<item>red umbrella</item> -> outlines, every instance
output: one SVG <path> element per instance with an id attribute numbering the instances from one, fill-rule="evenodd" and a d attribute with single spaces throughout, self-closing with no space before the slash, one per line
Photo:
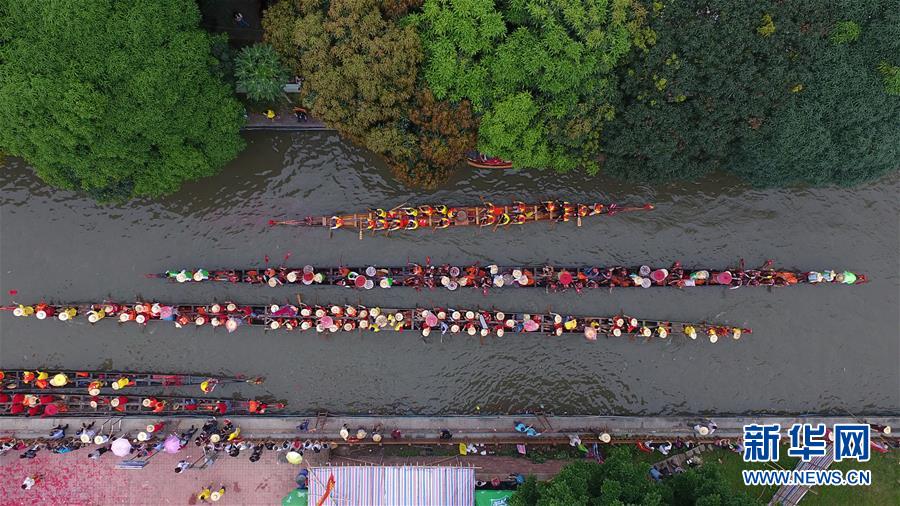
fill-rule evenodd
<path id="1" fill-rule="evenodd" d="M 564 285 L 568 285 L 572 283 L 573 279 L 572 274 L 567 271 L 563 271 L 559 273 L 559 279 L 560 283 Z"/>

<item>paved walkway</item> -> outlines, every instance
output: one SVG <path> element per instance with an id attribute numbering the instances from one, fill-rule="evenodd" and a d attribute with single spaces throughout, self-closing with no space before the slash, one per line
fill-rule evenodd
<path id="1" fill-rule="evenodd" d="M 179 475 L 173 471 L 181 458 L 195 463 L 203 452 L 193 444 L 178 454 L 155 454 L 144 469 L 116 469 L 122 459 L 107 452 L 100 460 L 92 460 L 87 457 L 92 448 L 85 448 L 61 455 L 40 452 L 35 459 L 20 459 L 18 450 L 0 458 L 0 506 L 31 504 L 74 505 L 101 505 L 114 504 L 137 505 L 197 504 L 196 495 L 204 486 L 225 484 L 226 494 L 218 504 L 275 505 L 296 486 L 294 480 L 301 467 L 286 464 L 277 452 L 264 452 L 259 462 L 251 463 L 246 452 L 234 458 L 223 455 L 208 469 L 189 469 Z M 523 457 L 469 455 L 465 456 L 403 457 L 381 455 L 377 451 L 371 455 L 329 456 L 324 452 L 318 455 L 309 452 L 305 465 L 423 465 L 470 466 L 475 468 L 476 479 L 488 481 L 496 477 L 505 481 L 510 473 L 532 474 L 541 479 L 550 479 L 569 461 L 553 460 L 537 464 Z M 31 491 L 21 490 L 21 484 L 25 477 L 36 474 L 45 475 Z"/>
<path id="2" fill-rule="evenodd" d="M 25 505 L 140 505 L 197 504 L 196 495 L 204 486 L 226 484 L 226 495 L 217 505 L 277 505 L 285 495 L 296 487 L 294 479 L 300 468 L 284 463 L 277 463 L 274 452 L 265 452 L 259 462 L 251 463 L 245 453 L 234 458 L 222 455 L 211 468 L 203 470 L 190 469 L 180 474 L 174 472 L 176 464 L 183 458 L 192 461 L 202 455 L 202 450 L 192 445 L 177 455 L 159 454 L 152 457 L 146 468 L 138 470 L 115 469 L 116 465 L 121 459 L 108 452 L 97 462 L 86 457 L 91 450 L 86 448 L 60 455 L 41 452 L 33 459 L 20 459 L 17 451 L 0 458 L 0 506 Z M 43 478 L 29 491 L 21 489 L 22 482 L 28 475 L 43 474 Z"/>
<path id="3" fill-rule="evenodd" d="M 276 111 L 277 115 L 275 119 L 268 119 L 264 114 L 257 112 L 248 112 L 247 122 L 243 128 L 246 131 L 267 130 L 288 131 L 312 131 L 333 130 L 317 119 L 310 118 L 303 122 L 299 122 L 293 112 L 293 107 L 286 105 L 279 107 Z"/>
<path id="4" fill-rule="evenodd" d="M 346 424 L 352 433 L 359 427 L 369 430 L 377 424 L 381 424 L 386 435 L 396 428 L 403 432 L 403 441 L 393 441 L 388 437 L 384 438 L 383 444 L 407 444 L 411 442 L 441 443 L 438 436 L 441 429 L 449 429 L 457 439 L 479 442 L 568 442 L 568 434 L 580 434 L 585 443 L 597 441 L 597 436 L 603 432 L 609 433 L 614 441 L 678 437 L 695 439 L 692 427 L 705 418 L 701 417 L 574 416 L 544 416 L 524 414 L 520 415 L 457 416 L 322 416 L 255 416 L 231 417 L 242 429 L 246 438 L 308 438 L 343 442 L 338 435 L 341 426 Z M 749 416 L 745 417 L 713 417 L 719 429 L 703 442 L 711 442 L 723 438 L 740 438 L 743 434 L 743 425 L 754 423 L 779 423 L 785 429 L 796 423 L 859 423 L 861 419 L 845 417 L 812 416 L 792 417 Z M 60 423 L 68 423 L 73 427 L 80 426 L 82 419 L 77 418 L 43 419 L 0 417 L 0 436 L 14 434 L 19 438 L 45 437 L 49 428 Z M 123 421 L 122 430 L 136 433 L 147 425 L 157 422 L 158 418 L 128 417 Z M 864 422 L 900 428 L 900 417 L 896 416 L 865 417 Z M 543 434 L 536 438 L 528 438 L 512 429 L 517 420 L 533 426 Z M 180 417 L 170 419 L 185 428 L 191 425 L 202 425 L 205 418 Z M 295 427 L 304 420 L 310 420 L 309 431 L 298 432 Z M 106 416 L 96 418 L 102 421 Z"/>

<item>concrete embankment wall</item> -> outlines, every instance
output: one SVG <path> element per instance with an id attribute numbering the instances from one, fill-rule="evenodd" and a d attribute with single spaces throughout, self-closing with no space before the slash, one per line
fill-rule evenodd
<path id="1" fill-rule="evenodd" d="M 359 427 L 369 432 L 377 425 L 381 425 L 384 438 L 381 444 L 405 444 L 413 442 L 448 443 L 438 439 L 441 429 L 449 429 L 454 436 L 451 444 L 462 440 L 485 442 L 568 442 L 568 434 L 579 434 L 585 442 L 596 441 L 601 432 L 610 434 L 614 442 L 678 437 L 695 438 L 693 426 L 705 419 L 701 417 L 561 416 L 520 415 L 480 416 L 314 416 L 261 417 L 241 416 L 229 417 L 241 430 L 244 437 L 254 439 L 310 438 L 326 441 L 340 441 L 339 430 L 345 424 L 353 435 Z M 863 422 L 900 428 L 900 416 L 880 416 L 863 418 L 816 416 L 782 417 L 761 416 L 712 417 L 719 429 L 706 440 L 742 437 L 744 424 L 761 423 L 779 423 L 783 434 L 794 423 L 822 423 L 830 427 L 836 423 L 858 423 Z M 69 424 L 73 433 L 84 422 L 97 421 L 97 428 L 105 421 L 108 428 L 112 421 L 106 415 L 92 418 L 0 418 L 0 436 L 14 436 L 20 438 L 34 438 L 46 436 L 49 429 L 58 424 Z M 192 425 L 201 426 L 209 417 L 127 417 L 116 422 L 114 434 L 135 433 L 160 420 L 167 421 L 167 430 L 184 430 Z M 512 428 L 520 421 L 542 432 L 539 437 L 527 437 Z M 389 435 L 395 429 L 401 430 L 403 438 L 394 442 Z M 310 421 L 308 430 L 300 431 L 296 427 L 306 420 Z"/>

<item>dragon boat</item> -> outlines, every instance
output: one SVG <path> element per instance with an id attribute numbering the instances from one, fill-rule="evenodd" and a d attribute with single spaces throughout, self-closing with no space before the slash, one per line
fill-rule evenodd
<path id="1" fill-rule="evenodd" d="M 201 398 L 166 396 L 96 396 L 76 394 L 59 394 L 42 391 L 31 392 L 0 393 L 0 416 L 89 416 L 101 414 L 158 416 L 171 415 L 256 415 L 285 408 L 285 403 L 268 404 L 258 400 L 237 400 L 222 398 Z"/>
<path id="2" fill-rule="evenodd" d="M 509 169 L 513 167 L 513 162 L 497 157 L 492 157 L 476 151 L 471 151 L 466 154 L 466 163 L 470 166 L 474 168 L 501 169 Z"/>
<path id="3" fill-rule="evenodd" d="M 653 209 L 651 204 L 636 207 L 602 203 L 584 204 L 570 203 L 566 201 L 547 201 L 534 204 L 515 202 L 511 205 L 497 206 L 490 203 L 472 206 L 422 205 L 414 207 L 403 205 L 388 210 L 376 209 L 361 213 L 347 214 L 337 214 L 329 216 L 309 217 L 299 220 L 269 220 L 270 225 L 283 225 L 337 229 L 349 229 L 359 231 L 361 237 L 364 232 L 386 232 L 422 229 L 441 229 L 467 226 L 499 228 L 543 221 L 552 222 L 565 222 L 574 221 L 580 227 L 582 219 L 587 217 Z"/>
<path id="4" fill-rule="evenodd" d="M 339 286 L 360 289 L 403 287 L 456 290 L 461 287 L 472 287 L 486 292 L 492 288 L 513 287 L 544 288 L 547 292 L 622 287 L 668 287 L 725 286 L 731 288 L 750 286 L 777 287 L 801 284 L 859 284 L 867 281 L 866 276 L 848 271 L 797 271 L 771 268 L 771 261 L 757 269 L 745 269 L 742 261 L 737 268 L 721 269 L 685 269 L 678 261 L 667 268 L 646 266 L 585 267 L 573 266 L 531 265 L 506 266 L 473 264 L 466 266 L 434 265 L 427 259 L 425 264 L 388 267 L 373 266 L 289 267 L 264 267 L 252 269 L 172 270 L 157 274 L 147 274 L 148 278 L 160 278 L 179 283 L 190 283 L 207 281 L 265 285 L 272 287 L 290 284 Z"/>
<path id="5" fill-rule="evenodd" d="M 8 369 L 0 371 L 0 387 L 5 390 L 31 389 L 65 391 L 83 389 L 92 395 L 99 395 L 103 387 L 118 390 L 149 387 L 165 387 L 198 386 L 205 393 L 211 393 L 218 384 L 240 383 L 261 384 L 265 380 L 261 377 L 223 376 L 209 376 L 119 371 L 99 371 L 53 370 L 47 369 L 35 370 Z"/>
<path id="6" fill-rule="evenodd" d="M 715 343 L 721 337 L 739 338 L 751 329 L 717 324 L 649 320 L 621 314 L 612 316 L 575 316 L 556 313 L 535 314 L 527 313 L 508 313 L 492 309 L 417 308 L 391 309 L 358 305 L 311 305 L 302 303 L 298 298 L 298 304 L 242 305 L 232 302 L 215 303 L 207 305 L 173 305 L 149 302 L 126 304 L 107 302 L 97 304 L 57 305 L 42 303 L 18 312 L 23 317 L 35 317 L 39 319 L 53 319 L 53 315 L 66 314 L 65 322 L 71 322 L 79 315 L 85 315 L 88 322 L 117 321 L 123 324 L 145 325 L 151 322 L 167 321 L 179 328 L 208 326 L 223 327 L 230 333 L 244 325 L 262 327 L 272 330 L 330 333 L 353 330 L 412 332 L 428 337 L 432 332 L 501 337 L 506 334 L 541 333 L 549 335 L 580 334 L 592 342 L 600 336 L 617 337 L 625 336 L 664 339 L 677 333 L 694 339 L 703 334 Z M 0 308 L 10 310 L 25 307 L 20 305 Z"/>

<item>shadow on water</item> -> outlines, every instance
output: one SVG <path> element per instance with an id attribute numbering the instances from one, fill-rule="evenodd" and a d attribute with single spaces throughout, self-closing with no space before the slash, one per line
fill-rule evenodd
<path id="1" fill-rule="evenodd" d="M 267 253 L 276 263 L 290 251 L 293 263 L 395 263 L 426 258 L 451 262 L 668 263 L 677 259 L 688 265 L 727 266 L 744 257 L 751 266 L 770 258 L 789 268 L 846 268 L 870 274 L 872 283 L 854 287 L 799 287 L 783 290 L 636 290 L 549 295 L 533 291 L 447 292 L 304 290 L 305 299 L 390 305 L 449 304 L 533 311 L 554 308 L 575 314 L 627 312 L 652 318 L 720 321 L 752 326 L 755 333 L 738 342 L 639 342 L 527 336 L 480 341 L 462 337 L 422 339 L 410 334 L 297 335 L 246 329 L 233 333 L 154 326 L 143 328 L 14 320 L 7 315 L 0 318 L 0 364 L 4 367 L 47 367 L 146 369 L 181 372 L 210 371 L 268 376 L 265 386 L 240 388 L 241 395 L 268 395 L 287 400 L 294 411 L 445 413 L 510 412 L 542 407 L 560 413 L 650 414 L 781 412 L 879 413 L 900 411 L 900 315 L 898 311 L 898 175 L 856 188 L 755 190 L 724 176 L 662 186 L 631 185 L 601 177 L 543 172 L 463 170 L 444 187 L 425 194 L 397 184 L 377 158 L 329 133 L 249 134 L 249 148 L 218 176 L 191 183 L 169 198 L 101 206 L 76 193 L 49 189 L 22 163 L 11 159 L 0 173 L 0 286 L 3 294 L 14 288 L 22 301 L 154 298 L 172 301 L 234 300 L 279 303 L 294 297 L 296 289 L 229 286 L 175 286 L 143 278 L 144 273 L 176 268 L 258 265 Z M 657 211 L 588 220 L 583 224 L 537 225 L 510 230 L 453 230 L 358 239 L 354 233 L 267 227 L 267 220 L 433 201 L 460 204 L 486 199 L 496 202 L 566 196 L 572 200 L 656 204 Z"/>

